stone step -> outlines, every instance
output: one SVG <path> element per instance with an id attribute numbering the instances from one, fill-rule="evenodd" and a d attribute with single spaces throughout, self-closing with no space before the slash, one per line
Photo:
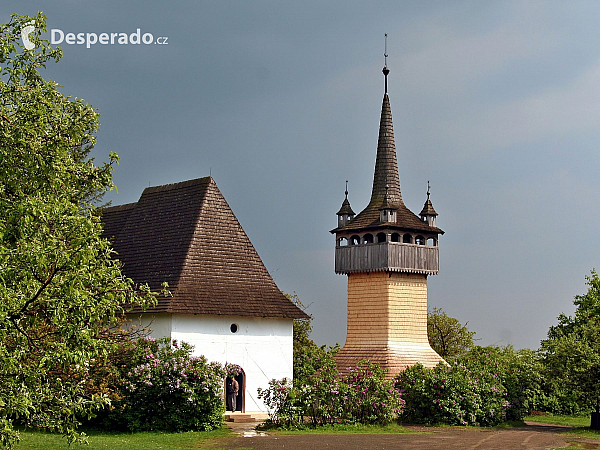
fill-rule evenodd
<path id="1" fill-rule="evenodd" d="M 225 420 L 228 422 L 241 423 L 245 423 L 256 422 L 258 418 L 253 415 L 254 414 L 239 413 L 227 413 L 229 414 L 225 414 Z"/>

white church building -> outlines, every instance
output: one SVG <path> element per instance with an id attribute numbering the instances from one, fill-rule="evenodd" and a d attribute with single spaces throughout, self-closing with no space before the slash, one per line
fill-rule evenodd
<path id="1" fill-rule="evenodd" d="M 167 282 L 172 296 L 160 296 L 156 307 L 146 311 L 134 311 L 133 319 L 148 327 L 155 338 L 168 337 L 194 345 L 194 355 L 204 355 L 209 361 L 237 364 L 243 369 L 237 379 L 240 387 L 236 411 L 249 412 L 266 412 L 265 404 L 257 397 L 257 388 L 267 388 L 270 379 L 293 378 L 293 319 L 309 318 L 306 314 L 287 299 L 277 286 L 211 176 L 179 183 L 147 188 L 136 203 L 107 208 L 103 213 L 104 234 L 111 239 L 118 258 L 123 264 L 123 273 L 138 283 L 148 283 L 151 289 L 159 290 L 162 282 Z"/>

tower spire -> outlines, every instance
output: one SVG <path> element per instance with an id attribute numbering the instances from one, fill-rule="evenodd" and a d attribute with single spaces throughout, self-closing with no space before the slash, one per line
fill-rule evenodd
<path id="1" fill-rule="evenodd" d="M 387 66 L 387 33 L 385 33 L 386 40 L 384 58 L 385 56 L 385 65 L 382 71 L 385 78 L 385 90 L 382 107 L 375 169 L 372 193 L 370 204 L 377 207 L 380 207 L 387 194 L 389 204 L 398 206 L 403 203 L 401 195 L 398 167 L 393 127 L 390 102 L 387 91 L 387 77 L 390 71 Z"/>

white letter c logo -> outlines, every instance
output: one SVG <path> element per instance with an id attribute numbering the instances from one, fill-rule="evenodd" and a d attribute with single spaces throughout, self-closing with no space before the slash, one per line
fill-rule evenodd
<path id="1" fill-rule="evenodd" d="M 23 42 L 24 47 L 28 50 L 32 50 L 35 46 L 35 44 L 30 41 L 29 38 L 29 34 L 33 32 L 35 29 L 34 25 L 33 27 L 34 22 L 32 21 L 27 24 L 27 26 L 23 27 L 21 31 L 21 34 Z"/>

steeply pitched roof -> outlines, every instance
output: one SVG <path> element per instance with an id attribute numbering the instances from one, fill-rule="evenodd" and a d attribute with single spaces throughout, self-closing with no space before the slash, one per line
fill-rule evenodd
<path id="1" fill-rule="evenodd" d="M 151 311 L 158 312 L 293 318 L 309 317 L 285 297 L 277 287 L 250 241 L 212 178 L 207 177 L 184 182 L 145 189 L 137 203 L 108 208 L 103 213 L 106 237 L 113 237 L 113 245 L 123 266 L 124 274 L 138 283 L 148 283 L 151 289 L 159 289 L 162 282 L 167 281 L 173 297 L 159 296 L 158 305 Z"/>
<path id="2" fill-rule="evenodd" d="M 109 213 L 104 212 L 102 217 L 103 225 L 103 235 L 110 237 L 114 237 L 118 235 L 125 224 L 131 212 L 136 205 L 136 203 L 130 203 L 105 209 L 105 211 L 109 211 Z"/>
<path id="3" fill-rule="evenodd" d="M 432 203 L 429 198 L 428 198 L 425 203 L 423 208 L 420 214 L 421 216 L 426 215 L 436 216 L 438 215 L 433 207 Z"/>
<path id="4" fill-rule="evenodd" d="M 387 191 L 387 205 L 393 205 L 397 212 L 396 222 L 392 224 L 386 222 L 385 229 L 391 225 L 401 229 L 443 234 L 442 230 L 436 227 L 432 227 L 422 220 L 406 207 L 402 199 L 401 193 L 390 102 L 386 92 L 382 104 L 377 152 L 371 199 L 366 208 L 344 226 L 334 229 L 332 233 L 376 228 L 382 226 L 380 219 L 380 209 L 386 200 Z"/>
<path id="5" fill-rule="evenodd" d="M 383 99 L 380 123 L 377 152 L 372 192 L 370 204 L 375 202 L 379 207 L 386 194 L 386 190 L 388 195 L 388 201 L 392 204 L 398 205 L 402 203 L 396 151 L 391 109 L 388 95 L 386 92 Z"/>
<path id="6" fill-rule="evenodd" d="M 355 215 L 355 214 L 350 205 L 349 201 L 346 196 L 346 199 L 344 200 L 340 209 L 337 213 L 336 215 L 340 216 L 341 215 Z"/>

